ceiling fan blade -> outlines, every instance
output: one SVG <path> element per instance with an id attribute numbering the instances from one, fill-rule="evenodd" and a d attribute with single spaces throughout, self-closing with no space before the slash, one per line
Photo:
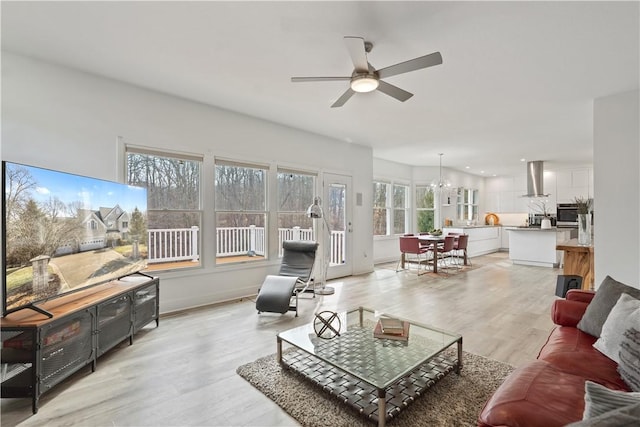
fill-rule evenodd
<path id="1" fill-rule="evenodd" d="M 377 70 L 377 73 L 380 79 L 400 74 L 437 65 L 442 64 L 442 55 L 438 52 L 437 52 L 420 57 Z"/>
<path id="2" fill-rule="evenodd" d="M 348 81 L 352 78 L 350 77 L 292 77 L 291 80 L 293 82 L 305 82 L 326 81 Z"/>
<path id="3" fill-rule="evenodd" d="M 369 71 L 369 67 L 366 54 L 364 38 L 359 37 L 345 36 L 344 39 L 350 56 L 354 65 L 355 71 L 359 73 L 365 73 Z"/>
<path id="4" fill-rule="evenodd" d="M 414 95 L 396 86 L 390 84 L 383 81 L 379 81 L 379 85 L 377 89 L 378 90 L 402 102 L 406 101 Z"/>
<path id="5" fill-rule="evenodd" d="M 331 108 L 340 107 L 344 105 L 355 93 L 350 87 L 342 96 L 335 101 L 333 105 L 331 105 Z"/>

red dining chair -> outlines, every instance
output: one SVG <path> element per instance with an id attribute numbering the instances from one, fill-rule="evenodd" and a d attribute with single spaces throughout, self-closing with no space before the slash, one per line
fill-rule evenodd
<path id="1" fill-rule="evenodd" d="M 404 260 L 404 263 L 411 262 L 410 257 L 416 260 L 418 264 L 418 275 L 425 274 L 420 272 L 421 265 L 425 264 L 427 260 L 426 256 L 427 249 L 422 247 L 417 236 L 399 236 L 401 257 L 398 262 L 396 269 L 398 273 L 400 265 Z M 422 255 L 425 255 L 423 260 Z"/>
<path id="2" fill-rule="evenodd" d="M 459 235 L 457 240 L 454 244 L 454 251 L 459 265 L 459 260 L 461 253 L 463 257 L 463 265 L 471 265 L 469 258 L 468 260 L 467 248 L 469 235 L 463 234 L 464 235 Z"/>
<path id="3" fill-rule="evenodd" d="M 443 244 L 438 248 L 438 259 L 434 259 L 434 262 L 438 262 L 442 261 L 442 264 L 448 271 L 448 267 L 445 259 L 449 258 L 449 264 L 451 264 L 454 251 L 455 237 L 452 235 L 445 236 Z"/>

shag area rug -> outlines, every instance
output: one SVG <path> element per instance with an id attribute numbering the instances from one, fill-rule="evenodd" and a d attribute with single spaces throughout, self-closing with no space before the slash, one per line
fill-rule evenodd
<path id="1" fill-rule="evenodd" d="M 475 426 L 480 411 L 492 394 L 514 368 L 510 365 L 463 351 L 463 368 L 460 375 L 452 371 L 410 405 L 396 417 L 386 423 L 390 426 L 414 427 L 419 426 L 431 427 L 442 426 Z M 303 426 L 307 427 L 334 426 L 371 426 L 376 425 L 351 408 L 295 372 L 281 367 L 273 354 L 237 368 L 237 373 L 264 394 L 280 406 Z"/>

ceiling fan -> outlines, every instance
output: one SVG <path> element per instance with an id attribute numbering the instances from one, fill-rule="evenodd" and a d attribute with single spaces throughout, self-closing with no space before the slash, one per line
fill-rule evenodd
<path id="1" fill-rule="evenodd" d="M 351 76 L 345 77 L 292 77 L 291 82 L 338 81 L 350 81 L 350 86 L 344 94 L 338 98 L 331 107 L 341 107 L 357 92 L 363 93 L 377 90 L 402 102 L 410 98 L 413 94 L 388 83 L 380 79 L 441 64 L 442 64 L 442 55 L 437 52 L 376 70 L 368 63 L 367 55 L 374 45 L 360 37 L 344 36 L 345 42 L 350 56 L 354 65 L 354 70 Z"/>

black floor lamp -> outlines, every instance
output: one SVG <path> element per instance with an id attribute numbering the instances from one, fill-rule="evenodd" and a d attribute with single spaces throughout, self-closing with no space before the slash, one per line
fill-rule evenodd
<path id="1" fill-rule="evenodd" d="M 306 215 L 313 219 L 318 219 L 322 218 L 328 232 L 328 238 L 326 242 L 324 242 L 323 249 L 323 255 L 322 259 L 323 265 L 322 288 L 315 291 L 316 294 L 323 295 L 330 295 L 335 293 L 335 288 L 326 286 L 328 268 L 330 261 L 330 254 L 328 250 L 330 248 L 331 234 L 331 230 L 321 206 L 321 201 L 320 197 L 315 197 L 312 205 L 307 210 Z"/>

